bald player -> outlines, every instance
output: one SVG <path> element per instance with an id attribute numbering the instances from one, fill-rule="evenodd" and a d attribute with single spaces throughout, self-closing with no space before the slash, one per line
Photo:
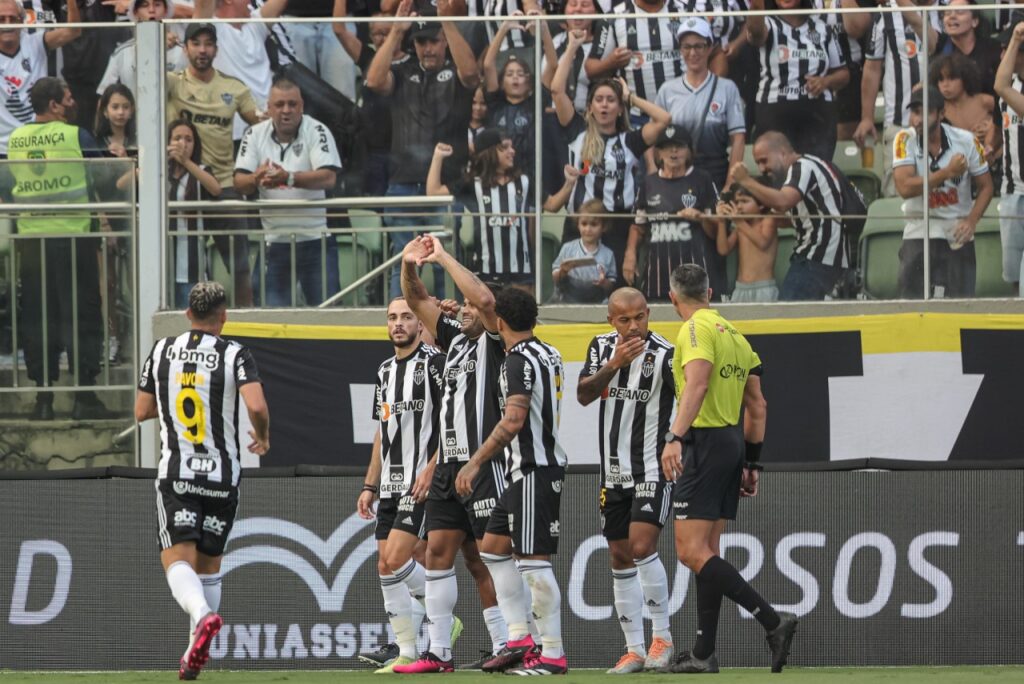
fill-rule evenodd
<path id="1" fill-rule="evenodd" d="M 666 571 L 656 551 L 658 536 L 671 510 L 673 484 L 660 477 L 659 459 L 670 424 L 675 400 L 675 384 L 672 372 L 673 345 L 648 329 L 649 307 L 641 291 L 628 287 L 615 290 L 609 298 L 607 320 L 615 330 L 592 339 L 578 387 L 577 399 L 585 407 L 600 398 L 598 430 L 601 471 L 600 513 L 602 530 L 610 549 L 615 605 L 628 650 L 608 673 L 626 674 L 668 666 L 673 653 L 667 606 L 669 597 Z M 643 609 L 645 602 L 650 611 L 654 631 L 649 653 L 645 651 Z"/>

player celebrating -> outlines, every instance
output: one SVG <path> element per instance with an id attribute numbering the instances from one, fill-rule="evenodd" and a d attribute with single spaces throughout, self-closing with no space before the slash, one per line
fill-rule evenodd
<path id="1" fill-rule="evenodd" d="M 648 330 L 649 310 L 644 294 L 633 288 L 622 288 L 612 293 L 608 302 L 608 321 L 616 331 L 594 337 L 578 382 L 577 398 L 585 406 L 600 398 L 598 429 L 602 487 L 600 495 L 602 531 L 609 544 L 615 602 L 628 651 L 608 673 L 625 674 L 666 667 L 671 661 L 673 650 L 667 606 L 669 597 L 666 571 L 656 551 L 657 540 L 671 508 L 672 484 L 661 479 L 658 460 L 675 404 L 675 384 L 672 373 L 673 348 L 666 339 Z M 642 612 L 646 601 L 652 617 L 653 635 L 650 653 L 645 655 Z"/>
<path id="2" fill-rule="evenodd" d="M 492 655 L 505 653 L 510 647 L 524 651 L 533 645 L 526 629 L 525 606 L 518 610 L 506 629 L 507 609 L 498 607 L 498 581 L 513 581 L 522 595 L 522 580 L 509 558 L 506 573 L 496 572 L 490 559 L 486 568 L 480 562 L 476 541 L 482 538 L 493 508 L 506 483 L 499 467 L 482 469 L 468 496 L 459 496 L 455 490 L 455 475 L 498 421 L 500 414 L 497 378 L 504 351 L 495 320 L 493 294 L 476 276 L 451 257 L 433 238 L 425 237 L 410 241 L 403 253 L 401 283 L 407 303 L 426 329 L 447 351 L 444 369 L 444 389 L 441 401 L 439 455 L 425 506 L 427 537 L 426 604 L 431 646 L 415 663 L 395 666 L 395 673 L 449 672 L 453 670 L 450 632 L 458 591 L 453 563 L 459 548 L 476 581 L 485 621 L 492 640 Z M 465 296 L 461 324 L 443 313 L 418 276 L 417 269 L 429 255 L 451 275 L 456 286 Z M 478 667 L 493 659 L 489 654 L 470 667 Z M 519 638 L 517 642 L 508 643 L 509 629 Z"/>
<path id="3" fill-rule="evenodd" d="M 216 282 L 200 282 L 190 290 L 187 315 L 193 326 L 189 332 L 157 341 L 142 367 L 135 407 L 136 421 L 160 418 L 161 455 L 156 479 L 158 526 L 162 562 L 173 597 L 190 617 L 192 638 L 180 662 L 179 679 L 195 680 L 208 659 L 211 642 L 223 625 L 218 613 L 221 591 L 220 561 L 236 514 L 241 465 L 238 429 L 239 394 L 245 404 L 253 427 L 249 451 L 262 456 L 269 448 L 269 415 L 255 362 L 247 348 L 219 337 L 226 320 L 227 303 L 225 289 Z"/>
<path id="4" fill-rule="evenodd" d="M 560 531 L 560 498 L 567 459 L 559 440 L 558 432 L 564 371 L 561 356 L 555 348 L 534 337 L 538 309 L 533 295 L 508 286 L 497 294 L 495 304 L 498 329 L 508 353 L 499 373 L 504 416 L 485 441 L 458 473 L 455 490 L 464 497 L 470 494 L 480 471 L 498 454 L 505 452 L 507 472 L 511 483 L 492 512 L 482 547 L 484 553 L 504 556 L 514 554 L 519 568 L 532 590 L 532 611 L 542 642 L 541 653 L 532 651 L 524 657 L 522 666 L 506 672 L 518 675 L 544 675 L 565 674 L 568 670 L 561 637 L 560 590 L 549 558 L 556 553 Z"/>
<path id="5" fill-rule="evenodd" d="M 736 569 L 719 555 L 719 540 L 728 520 L 735 520 L 740 495 L 753 496 L 757 493 L 761 445 L 765 432 L 766 404 L 761 389 L 762 362 L 745 338 L 717 312 L 709 308 L 711 292 L 706 271 L 696 264 L 685 264 L 672 271 L 670 299 L 683 322 L 677 341 L 673 367 L 677 387 L 681 388 L 678 409 L 660 459 L 667 480 L 677 482 L 674 495 L 676 551 L 681 562 L 696 576 L 698 623 L 696 644 L 669 668 L 674 673 L 718 673 L 715 642 L 722 597 L 726 596 L 751 613 L 766 631 L 772 658 L 771 672 L 782 672 L 798 621 L 794 615 L 780 615 L 740 575 Z M 739 425 L 741 406 L 744 410 L 744 426 Z"/>
<path id="6" fill-rule="evenodd" d="M 385 608 L 396 637 L 399 653 L 394 658 L 384 662 L 377 673 L 389 673 L 395 666 L 413 663 L 416 658 L 416 639 L 423 616 L 422 602 L 425 596 L 425 569 L 413 556 L 420 539 L 424 537 L 424 502 L 436 461 L 438 412 L 440 404 L 444 358 L 440 351 L 421 341 L 422 326 L 404 299 L 398 296 L 389 305 L 387 311 L 387 330 L 396 354 L 379 365 L 372 418 L 379 422 L 367 475 L 357 505 L 360 516 L 367 520 L 373 517 L 373 499 L 380 495 L 375 533 L 378 544 L 378 569 Z M 461 623 L 452 625 L 456 632 L 461 632 Z"/>

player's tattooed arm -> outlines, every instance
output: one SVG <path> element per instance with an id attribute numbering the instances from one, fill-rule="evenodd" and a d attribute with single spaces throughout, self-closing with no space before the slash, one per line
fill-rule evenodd
<path id="1" fill-rule="evenodd" d="M 507 400 L 503 417 L 487 439 L 471 460 L 479 464 L 488 461 L 507 447 L 515 438 L 521 430 L 529 414 L 530 398 L 526 395 L 511 395 Z"/>
<path id="2" fill-rule="evenodd" d="M 594 374 L 580 379 L 577 389 L 577 397 L 578 401 L 581 405 L 586 406 L 598 399 L 607 387 L 619 369 L 614 367 L 610 364 L 607 364 Z"/>

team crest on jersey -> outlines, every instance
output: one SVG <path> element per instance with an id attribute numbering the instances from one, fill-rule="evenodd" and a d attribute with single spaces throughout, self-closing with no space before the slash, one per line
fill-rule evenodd
<path id="1" fill-rule="evenodd" d="M 717 101 L 713 101 L 710 105 L 710 113 L 715 114 L 719 112 L 721 108 L 721 104 Z"/>
<path id="2" fill-rule="evenodd" d="M 295 156 L 300 156 L 304 148 L 303 143 L 296 143 L 291 147 L 292 151 Z"/>
<path id="3" fill-rule="evenodd" d="M 221 98 L 225 105 L 230 106 L 233 102 L 233 95 L 229 93 L 222 93 Z"/>
<path id="4" fill-rule="evenodd" d="M 420 385 L 423 383 L 425 376 L 424 368 L 422 363 L 417 365 L 413 375 L 413 380 L 416 385 Z"/>
<path id="5" fill-rule="evenodd" d="M 652 359 L 649 355 L 642 365 L 642 373 L 645 378 L 649 378 L 653 375 L 654 371 L 654 364 Z"/>
<path id="6" fill-rule="evenodd" d="M 688 192 L 681 195 L 681 200 L 685 208 L 692 208 L 696 205 L 697 201 L 697 197 L 691 193 Z"/>
<path id="7" fill-rule="evenodd" d="M 807 33 L 809 41 L 816 43 L 820 41 L 821 37 L 817 31 L 812 29 Z"/>
<path id="8" fill-rule="evenodd" d="M 453 73 L 451 69 L 446 69 L 438 73 L 437 78 L 438 82 L 444 83 L 452 79 Z"/>
<path id="9" fill-rule="evenodd" d="M 26 58 L 22 60 L 21 65 L 24 71 L 31 71 L 31 64 L 29 59 L 27 58 Z"/>

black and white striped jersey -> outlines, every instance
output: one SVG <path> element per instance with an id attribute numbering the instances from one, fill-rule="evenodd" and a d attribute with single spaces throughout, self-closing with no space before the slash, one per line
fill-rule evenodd
<path id="1" fill-rule="evenodd" d="M 714 15 L 713 12 L 732 11 L 740 11 L 745 12 L 750 8 L 746 0 L 685 0 L 683 3 L 687 12 L 696 14 L 705 18 L 711 27 L 713 36 L 713 42 L 724 47 L 738 34 L 744 23 L 742 17 Z"/>
<path id="2" fill-rule="evenodd" d="M 436 451 L 438 440 L 438 417 L 441 397 L 444 356 L 439 350 L 421 342 L 413 352 L 404 358 L 392 356 L 378 367 L 372 418 L 379 422 L 382 466 L 379 493 L 380 499 L 399 498 L 413 486 L 415 479 Z"/>
<path id="3" fill-rule="evenodd" d="M 500 372 L 501 406 L 503 412 L 509 396 L 526 395 L 530 401 L 529 414 L 522 428 L 506 449 L 506 471 L 510 480 L 515 483 L 532 470 L 541 467 L 567 465 L 567 458 L 559 439 L 560 410 L 564 380 L 564 367 L 560 353 L 553 347 L 534 337 L 517 343 L 510 349 Z"/>
<path id="4" fill-rule="evenodd" d="M 1007 104 L 1005 100 L 1000 98 L 999 105 L 1002 116 L 1003 136 L 1003 158 L 1001 195 L 1006 196 L 1012 194 L 1024 194 L 1024 139 L 1021 135 L 1021 129 L 1024 124 L 1024 117 Z M 1016 91 L 1024 95 L 1024 82 L 1014 73 L 1010 86 Z"/>
<path id="5" fill-rule="evenodd" d="M 582 115 L 586 112 L 590 81 L 585 70 L 585 60 L 593 44 L 593 40 L 582 45 L 575 55 L 571 73 L 566 85 L 566 94 L 573 102 L 575 110 Z M 552 38 L 557 56 L 561 58 L 567 48 L 568 32 L 563 31 Z M 542 59 L 542 74 L 547 65 L 547 59 L 545 55 Z"/>
<path id="6" fill-rule="evenodd" d="M 532 273 L 532 248 L 529 237 L 529 214 L 533 206 L 529 178 L 524 174 L 505 184 L 484 188 L 479 176 L 453 188 L 452 192 L 473 215 L 474 233 L 474 242 L 479 258 L 478 272 L 486 276 Z"/>
<path id="7" fill-rule="evenodd" d="M 595 39 L 592 44 L 589 58 L 604 59 L 617 47 L 626 47 L 632 52 L 633 60 L 623 71 L 630 91 L 642 98 L 652 102 L 662 84 L 683 75 L 686 69 L 677 45 L 676 33 L 680 24 L 680 17 L 668 15 L 685 11 L 683 5 L 675 0 L 666 0 L 662 8 L 656 12 L 647 12 L 630 0 L 624 0 L 613 7 L 612 16 L 594 25 Z M 615 15 L 635 14 L 649 14 L 650 18 L 636 19 L 615 16 Z M 639 115 L 639 110 L 634 108 L 633 113 Z"/>
<path id="8" fill-rule="evenodd" d="M 499 370 L 505 355 L 503 342 L 497 333 L 485 332 L 473 340 L 462 333 L 459 321 L 442 315 L 437 324 L 437 340 L 439 345 L 447 349 L 443 379 L 444 385 L 440 415 L 440 450 L 439 463 L 466 462 L 491 433 L 501 416 L 499 382 Z"/>
<path id="9" fill-rule="evenodd" d="M 765 43 L 759 48 L 760 60 L 760 81 L 756 99 L 758 103 L 773 103 L 811 99 L 806 90 L 806 76 L 825 76 L 831 71 L 845 65 L 835 38 L 823 20 L 812 16 L 802 25 L 795 27 L 774 16 L 768 16 L 765 20 L 768 33 Z M 828 88 L 819 96 L 827 102 L 834 98 Z"/>
<path id="10" fill-rule="evenodd" d="M 796 188 L 803 199 L 790 210 L 793 226 L 797 234 L 797 245 L 793 251 L 809 260 L 832 266 L 845 268 L 849 266 L 847 238 L 843 233 L 841 221 L 837 217 L 842 213 L 843 197 L 839 179 L 828 164 L 813 155 L 802 155 L 789 169 L 784 186 Z"/>
<path id="11" fill-rule="evenodd" d="M 821 16 L 837 44 L 842 58 L 847 65 L 862 64 L 864 60 L 864 52 L 860 41 L 849 36 L 846 32 L 842 14 L 835 12 L 827 12 L 831 9 L 841 9 L 843 0 L 813 0 L 813 6 L 824 12 Z M 866 9 L 870 9 L 877 6 L 876 0 L 858 0 L 858 5 Z"/>
<path id="12" fill-rule="evenodd" d="M 900 13 L 882 13 L 875 16 L 867 50 L 867 60 L 883 60 L 882 91 L 885 102 L 884 125 L 905 127 L 909 125 L 909 112 L 907 108 L 912 90 L 919 83 L 921 71 L 919 59 L 920 47 L 920 39 L 917 34 Z"/>
<path id="13" fill-rule="evenodd" d="M 571 196 L 568 209 L 570 213 L 576 212 L 583 203 L 594 198 L 601 199 L 609 212 L 622 213 L 632 212 L 635 205 L 638 189 L 638 179 L 643 163 L 643 155 L 647 148 L 640 129 L 605 136 L 604 159 L 595 164 L 582 160 L 582 149 L 586 132 L 580 133 L 569 145 L 569 164 L 581 171 Z"/>
<path id="14" fill-rule="evenodd" d="M 260 380 L 256 365 L 250 352 L 239 344 L 199 330 L 192 330 L 178 336 L 158 340 L 143 365 L 137 389 L 156 396 L 161 440 L 161 455 L 158 467 L 158 480 L 199 480 L 218 489 L 238 487 L 240 475 L 239 411 L 241 407 L 239 387 Z"/>
<path id="15" fill-rule="evenodd" d="M 525 12 L 521 0 L 475 0 L 478 5 L 482 5 L 483 10 L 482 14 L 489 17 L 497 17 L 498 21 L 492 21 L 485 23 L 489 42 L 493 42 L 501 21 L 517 12 Z M 508 32 L 501 47 L 502 51 L 514 48 L 522 48 L 533 45 L 532 37 L 524 30 L 516 28 Z"/>
<path id="16" fill-rule="evenodd" d="M 664 435 L 669 430 L 676 397 L 672 367 L 673 347 L 666 339 L 649 331 L 646 350 L 627 367 L 620 369 L 602 393 L 600 402 L 598 432 L 602 488 L 631 488 L 637 483 L 661 480 L 659 460 L 664 443 Z M 615 331 L 593 338 L 579 380 L 596 374 L 612 358 L 620 336 Z"/>

